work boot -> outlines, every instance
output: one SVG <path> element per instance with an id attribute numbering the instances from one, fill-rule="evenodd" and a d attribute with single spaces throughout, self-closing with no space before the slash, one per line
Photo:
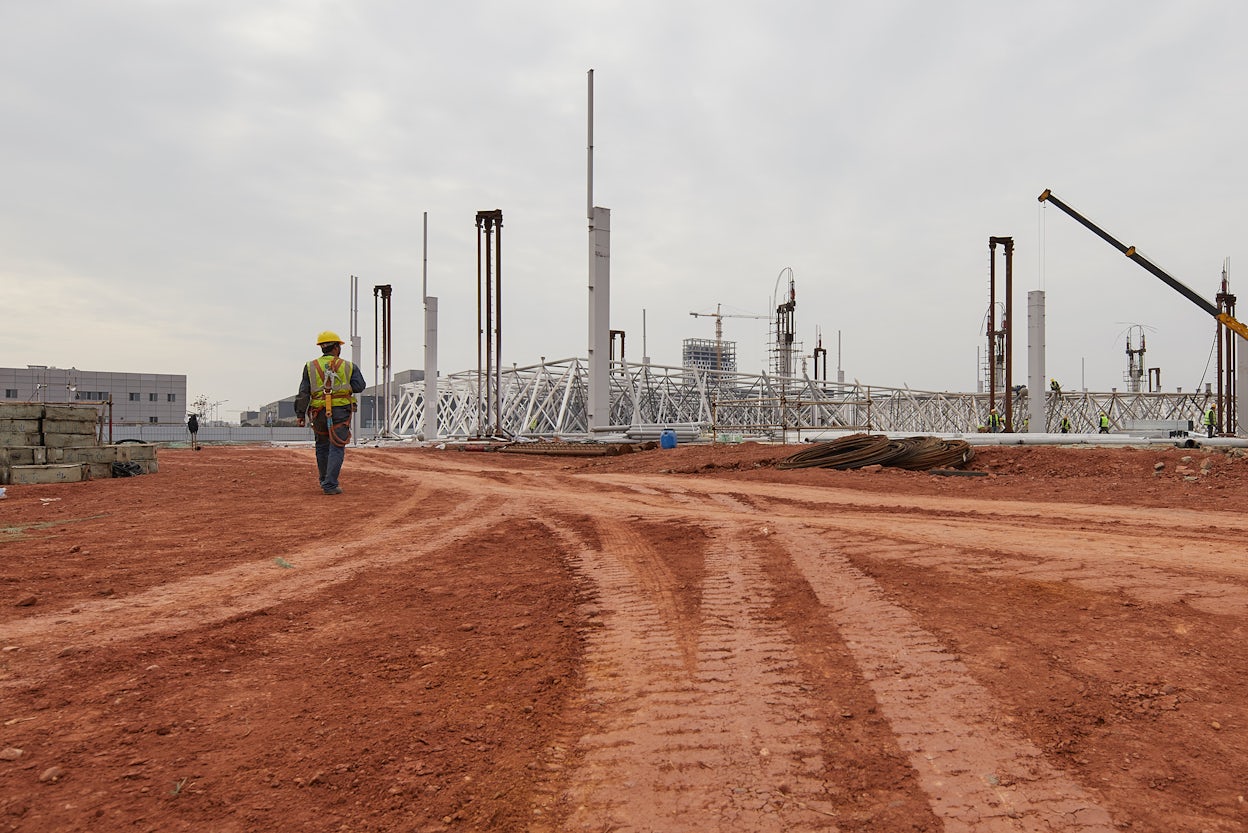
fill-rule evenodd
<path id="1" fill-rule="evenodd" d="M 339 487 L 332 487 L 334 488 L 324 489 L 324 494 L 329 495 L 337 495 L 342 494 L 342 489 Z"/>

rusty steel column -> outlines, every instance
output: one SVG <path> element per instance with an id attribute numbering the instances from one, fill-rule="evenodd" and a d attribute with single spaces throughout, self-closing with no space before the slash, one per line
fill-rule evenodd
<path id="1" fill-rule="evenodd" d="M 990 237 L 989 242 L 990 264 L 990 277 L 987 334 L 989 373 L 989 401 L 990 411 L 996 407 L 996 359 L 997 353 L 995 319 L 996 290 L 995 285 L 995 238 Z"/>
<path id="2" fill-rule="evenodd" d="M 1004 431 L 1010 432 L 1014 431 L 1012 416 L 1013 399 L 1012 380 L 1012 266 L 1013 238 L 992 236 L 989 240 L 990 264 L 989 343 L 990 377 L 990 408 L 995 407 L 996 371 L 997 354 L 1001 353 L 1004 369 Z M 995 250 L 997 245 L 1003 245 L 1005 261 L 1005 298 L 1000 331 L 995 329 L 996 282 L 995 277 Z M 1004 340 L 999 350 L 998 339 Z"/>
<path id="3" fill-rule="evenodd" d="M 478 234 L 478 414 L 477 437 L 502 433 L 501 416 L 501 241 L 502 211 L 496 210 L 477 212 L 476 223 Z"/>
<path id="4" fill-rule="evenodd" d="M 1218 435 L 1234 435 L 1236 422 L 1235 380 L 1236 372 L 1236 337 L 1223 323 L 1219 322 L 1216 330 L 1217 342 L 1218 364 L 1217 371 L 1216 424 Z M 1220 293 L 1215 297 L 1219 313 L 1225 313 L 1234 318 L 1236 296 L 1229 293 L 1228 281 L 1224 272 Z"/>

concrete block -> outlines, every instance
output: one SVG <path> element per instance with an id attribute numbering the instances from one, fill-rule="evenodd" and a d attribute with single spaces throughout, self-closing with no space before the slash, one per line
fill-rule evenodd
<path id="1" fill-rule="evenodd" d="M 44 417 L 44 403 L 16 403 L 0 402 L 0 419 L 40 419 Z"/>
<path id="2" fill-rule="evenodd" d="M 126 456 L 118 459 L 137 462 L 154 461 L 157 459 L 157 452 L 158 446 L 153 444 L 126 443 L 115 446 L 123 450 Z"/>
<path id="3" fill-rule="evenodd" d="M 112 462 L 96 462 L 84 464 L 88 467 L 90 479 L 107 479 L 112 477 Z"/>
<path id="4" fill-rule="evenodd" d="M 31 446 L 38 446 L 43 445 L 43 434 L 37 432 L 0 432 L 0 447 Z"/>
<path id="5" fill-rule="evenodd" d="M 42 434 L 43 440 L 43 445 L 62 448 L 69 447 L 80 447 L 91 442 L 94 438 L 81 434 L 51 433 L 46 432 Z"/>
<path id="6" fill-rule="evenodd" d="M 99 412 L 96 406 L 67 404 L 45 404 L 43 418 L 54 420 L 71 420 L 75 421 L 88 420 L 94 423 L 98 419 Z"/>
<path id="7" fill-rule="evenodd" d="M 47 463 L 47 449 L 42 446 L 22 446 L 18 447 L 0 447 L 0 465 L 41 465 Z"/>
<path id="8" fill-rule="evenodd" d="M 36 433 L 42 431 L 40 419 L 0 417 L 0 434 L 11 433 Z"/>
<path id="9" fill-rule="evenodd" d="M 122 459 L 119 446 L 84 446 L 80 447 L 66 447 L 54 450 L 60 451 L 60 461 L 68 463 L 86 463 L 91 464 L 104 463 L 111 464 Z"/>
<path id="10" fill-rule="evenodd" d="M 87 464 L 72 464 L 25 465 L 9 466 L 9 482 L 15 485 L 30 485 L 78 482 L 88 479 L 89 473 Z"/>
<path id="11" fill-rule="evenodd" d="M 97 428 L 94 418 L 86 420 L 50 419 L 45 417 L 42 421 L 41 430 L 46 434 L 76 434 L 94 437 L 97 433 Z"/>

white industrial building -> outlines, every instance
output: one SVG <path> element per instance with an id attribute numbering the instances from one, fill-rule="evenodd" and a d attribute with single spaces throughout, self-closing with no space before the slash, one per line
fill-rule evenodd
<path id="1" fill-rule="evenodd" d="M 83 403 L 112 403 L 111 417 L 113 424 L 183 424 L 190 410 L 187 398 L 187 379 L 186 375 L 97 371 L 30 365 L 24 368 L 0 368 L 0 401 L 8 402 Z"/>

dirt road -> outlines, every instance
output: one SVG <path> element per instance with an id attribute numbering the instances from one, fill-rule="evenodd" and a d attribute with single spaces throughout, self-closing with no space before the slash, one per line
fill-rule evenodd
<path id="1" fill-rule="evenodd" d="M 341 498 L 320 496 L 309 449 L 162 450 L 159 475 L 11 490 L 0 509 L 0 830 L 586 831 L 1238 831 L 1248 828 L 1248 665 L 1243 648 L 1248 600 L 1248 462 L 1228 455 L 1176 450 L 991 449 L 972 462 L 990 477 L 944 478 L 909 472 L 774 471 L 769 464 L 789 450 L 752 444 L 736 447 L 689 447 L 592 460 L 430 450 L 349 449 Z"/>

